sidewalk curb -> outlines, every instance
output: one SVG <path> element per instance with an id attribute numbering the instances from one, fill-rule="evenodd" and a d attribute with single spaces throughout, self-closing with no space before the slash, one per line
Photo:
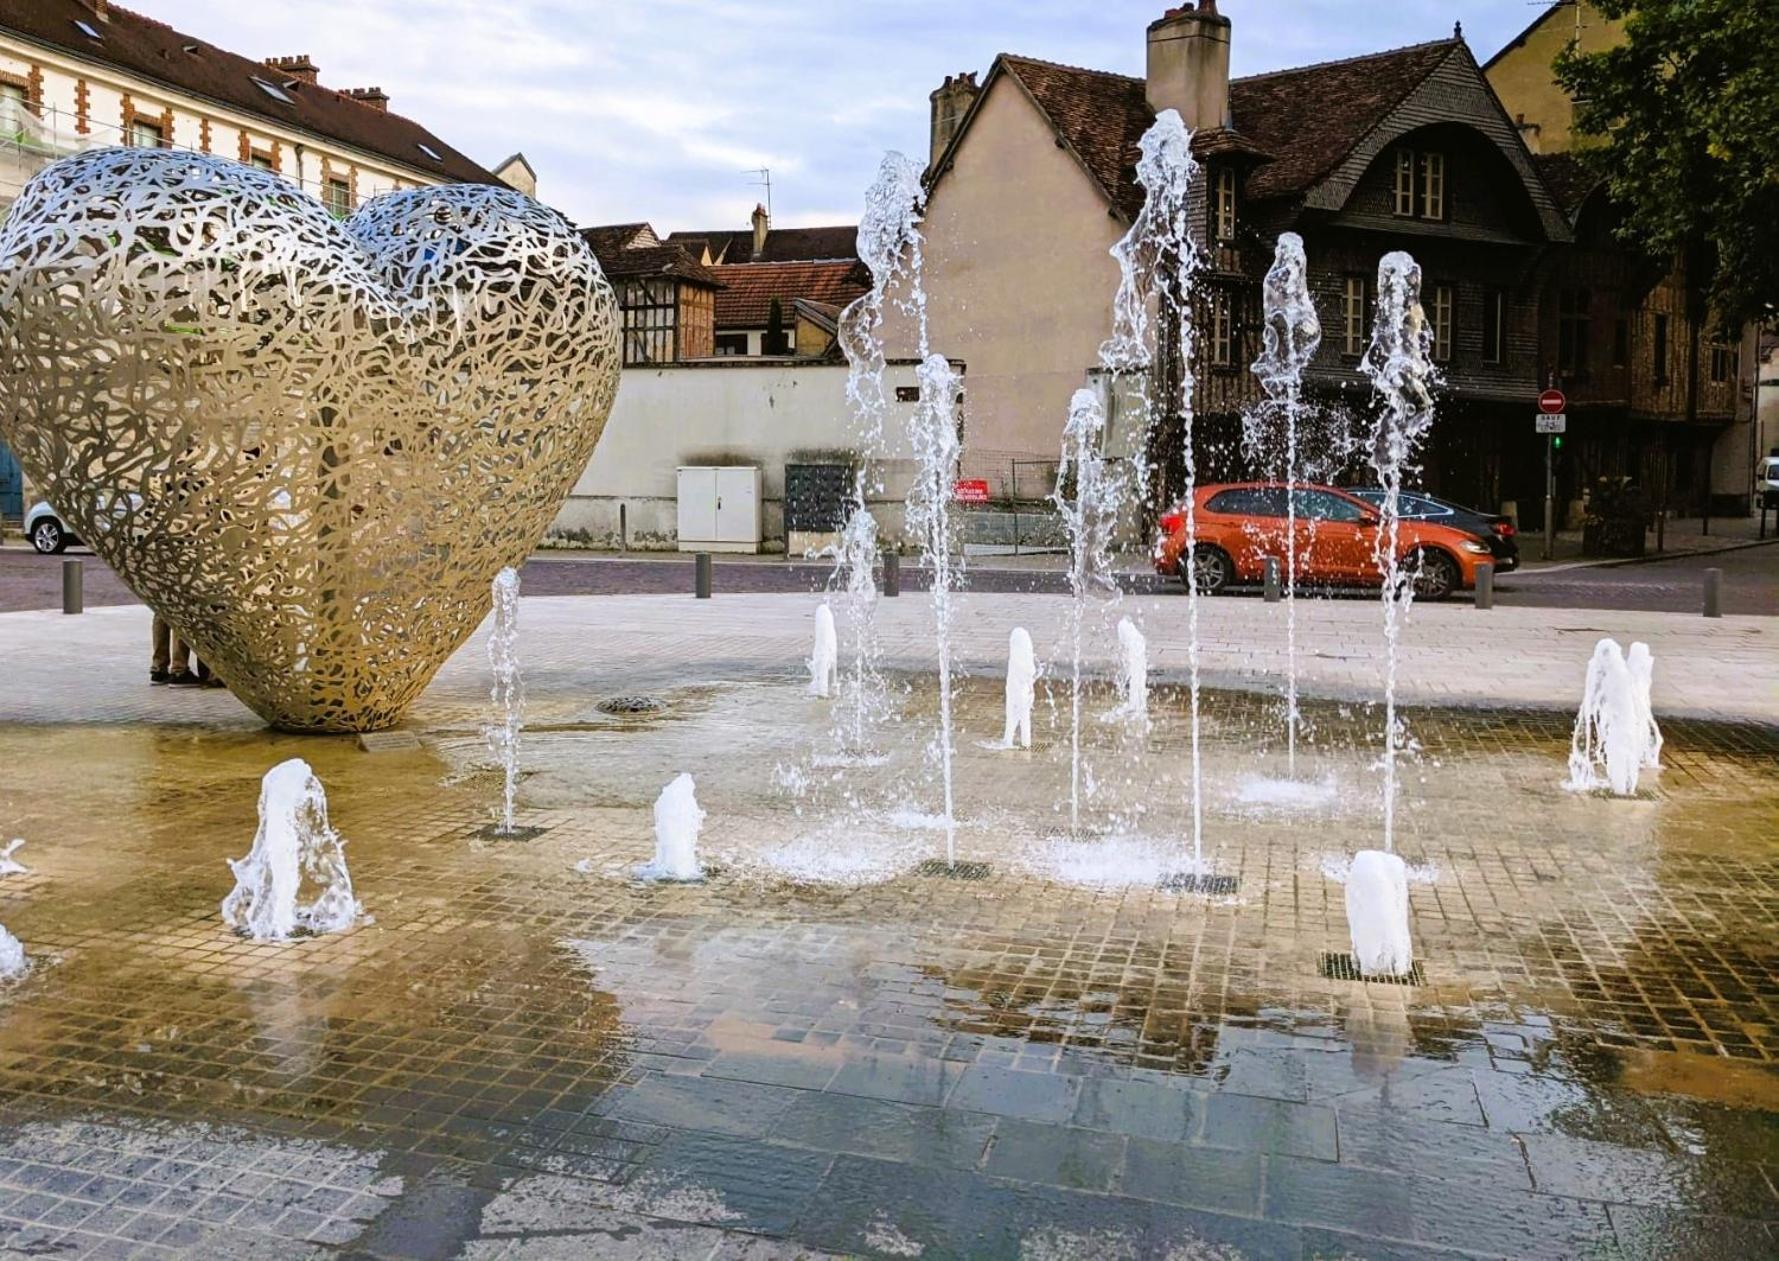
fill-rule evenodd
<path id="1" fill-rule="evenodd" d="M 1779 544 L 1779 537 L 1762 540 L 1750 540 L 1728 543 L 1708 548 L 1673 551 L 1638 557 L 1612 558 L 1524 566 L 1514 573 L 1514 577 L 1597 568 L 1614 568 L 1662 563 L 1721 554 Z"/>

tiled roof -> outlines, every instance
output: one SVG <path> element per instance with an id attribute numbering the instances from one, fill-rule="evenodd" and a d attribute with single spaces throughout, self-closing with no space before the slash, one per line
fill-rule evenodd
<path id="1" fill-rule="evenodd" d="M 292 85 L 279 72 L 258 61 L 232 53 L 111 3 L 103 21 L 81 0 L 0 0 L 0 26 L 53 48 L 226 106 L 237 112 L 324 137 L 449 181 L 498 184 L 495 176 L 415 122 L 320 85 L 297 82 Z M 255 76 L 279 86 L 290 102 L 278 101 L 253 82 Z M 76 26 L 78 20 L 100 32 L 101 39 L 91 39 Z M 423 152 L 423 144 L 440 156 L 436 161 Z"/>
<path id="2" fill-rule="evenodd" d="M 612 244 L 611 236 L 599 237 L 600 229 L 585 229 L 582 233 L 592 248 L 606 277 L 613 280 L 649 276 L 673 277 L 707 288 L 720 289 L 723 283 L 681 246 L 670 244 L 658 244 L 629 247 Z"/>
<path id="3" fill-rule="evenodd" d="M 645 221 L 625 224 L 598 225 L 581 229 L 582 233 L 602 261 L 606 254 L 629 248 L 652 246 L 661 244 L 651 225 Z"/>
<path id="4" fill-rule="evenodd" d="M 757 263 L 718 265 L 710 269 L 725 288 L 715 296 L 715 323 L 717 328 L 757 328 L 766 326 L 771 300 L 777 297 L 788 329 L 797 298 L 841 307 L 870 289 L 869 271 L 859 262 L 842 260 L 823 262 Z"/>
<path id="5" fill-rule="evenodd" d="M 696 250 L 694 242 L 709 247 L 712 262 L 734 264 L 753 262 L 765 263 L 857 259 L 856 224 L 795 228 L 769 228 L 761 257 L 756 260 L 751 257 L 753 236 L 751 229 L 732 231 L 681 231 L 668 234 L 666 240 Z"/>
<path id="6" fill-rule="evenodd" d="M 1566 216 L 1573 220 L 1587 199 L 1602 183 L 1599 175 L 1577 156 L 1569 153 L 1534 154 L 1534 163 Z"/>
<path id="7" fill-rule="evenodd" d="M 1204 129 L 1193 138 L 1198 154 L 1243 152 L 1261 159 L 1246 188 L 1250 197 L 1269 198 L 1301 194 L 1331 172 L 1354 146 L 1462 43 L 1449 39 L 1371 55 L 1233 80 L 1230 91 L 1233 128 Z M 1138 141 L 1153 121 L 1143 79 L 1003 54 L 998 64 L 1025 88 L 1120 212 L 1133 217 L 1144 198 L 1134 179 Z"/>

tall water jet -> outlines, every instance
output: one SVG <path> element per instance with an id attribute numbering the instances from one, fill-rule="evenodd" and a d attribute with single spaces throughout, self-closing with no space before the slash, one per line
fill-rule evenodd
<path id="1" fill-rule="evenodd" d="M 812 655 L 807 663 L 811 676 L 809 690 L 812 696 L 825 699 L 831 695 L 836 681 L 838 649 L 835 623 L 831 607 L 825 602 L 816 608 Z"/>
<path id="2" fill-rule="evenodd" d="M 1307 282 L 1307 263 L 1302 239 L 1295 233 L 1282 233 L 1277 241 L 1274 261 L 1263 282 L 1264 349 L 1252 368 L 1266 395 L 1266 405 L 1282 419 L 1284 428 L 1283 475 L 1286 490 L 1285 593 L 1287 636 L 1286 717 L 1288 774 L 1295 779 L 1299 720 L 1295 599 L 1299 558 L 1296 534 L 1299 426 L 1302 408 L 1302 376 L 1320 346 L 1321 326 Z"/>
<path id="3" fill-rule="evenodd" d="M 1068 582 L 1071 594 L 1069 625 L 1071 660 L 1070 689 L 1070 834 L 1080 831 L 1081 763 L 1082 660 L 1084 623 L 1088 600 L 1116 601 L 1119 595 L 1112 562 L 1112 550 L 1120 509 L 1130 490 L 1128 474 L 1115 470 L 1102 451 L 1106 423 L 1104 411 L 1094 392 L 1084 388 L 1073 394 L 1064 430 L 1056 484 L 1052 496 L 1071 546 Z"/>
<path id="4" fill-rule="evenodd" d="M 1383 773 L 1383 851 L 1393 854 L 1398 755 L 1406 734 L 1396 712 L 1396 690 L 1400 629 L 1414 597 L 1414 574 L 1404 569 L 1400 552 L 1400 498 L 1405 478 L 1419 470 L 1419 452 L 1435 417 L 1433 391 L 1440 379 L 1431 357 L 1433 337 L 1420 300 L 1422 272 L 1411 255 L 1399 251 L 1386 254 L 1379 265 L 1377 306 L 1373 336 L 1360 368 L 1371 381 L 1378 399 L 1370 437 L 1371 459 L 1383 492 L 1379 524 L 1374 535 L 1373 556 L 1383 580 L 1382 593 L 1385 651 L 1385 736 L 1381 762 Z"/>
<path id="5" fill-rule="evenodd" d="M 491 694 L 494 720 L 486 729 L 487 742 L 503 771 L 503 789 L 501 815 L 494 834 L 511 835 L 516 831 L 515 818 L 519 745 L 523 716 L 524 690 L 517 650 L 517 621 L 520 580 L 516 568 L 506 567 L 497 574 L 492 583 L 494 621 L 486 649 L 493 674 Z"/>
<path id="6" fill-rule="evenodd" d="M 1034 649 L 1029 632 L 1022 627 L 1016 627 L 1010 632 L 1005 684 L 1005 725 L 1001 748 L 1023 747 L 1031 748 L 1031 719 L 1035 698 L 1035 684 L 1037 673 Z"/>
<path id="7" fill-rule="evenodd" d="M 1412 970 L 1413 957 L 1408 915 L 1407 870 L 1400 856 L 1375 850 L 1363 850 L 1356 855 L 1346 878 L 1345 900 L 1354 957 L 1363 976 L 1404 975 Z"/>
<path id="8" fill-rule="evenodd" d="M 694 881 L 702 879 L 703 872 L 696 855 L 697 840 L 706 815 L 697 802 L 693 776 L 682 771 L 665 787 L 656 801 L 653 814 L 656 848 L 653 861 L 639 868 L 637 874 L 643 878 L 667 881 Z"/>
<path id="9" fill-rule="evenodd" d="M 1649 707 L 1649 694 L 1654 662 L 1646 644 L 1634 643 L 1628 658 L 1615 639 L 1600 639 L 1589 663 L 1583 698 L 1572 737 L 1567 788 L 1577 792 L 1608 791 L 1620 796 L 1632 796 L 1636 792 L 1642 770 L 1658 767 L 1662 738 Z"/>
<path id="10" fill-rule="evenodd" d="M 1132 620 L 1125 616 L 1118 622 L 1119 659 L 1117 682 L 1121 695 L 1120 704 L 1104 716 L 1105 721 L 1124 722 L 1140 730 L 1148 730 L 1147 646 L 1145 638 Z"/>
<path id="11" fill-rule="evenodd" d="M 857 235 L 857 249 L 872 278 L 871 289 L 848 305 L 840 317 L 837 337 L 849 364 L 846 392 L 858 449 L 849 509 L 834 556 L 836 569 L 830 588 L 839 592 L 847 618 L 853 658 L 836 722 L 843 753 L 866 753 L 872 730 L 889 709 L 875 630 L 877 591 L 874 576 L 879 529 L 867 506 L 870 495 L 883 493 L 881 460 L 888 403 L 884 380 L 886 361 L 883 326 L 891 288 L 905 287 L 898 302 L 917 322 L 919 346 L 924 357 L 928 339 L 919 220 L 924 201 L 921 166 L 898 152 L 887 152 L 866 195 Z"/>
<path id="12" fill-rule="evenodd" d="M 939 677 L 939 725 L 933 751 L 941 773 L 948 865 L 956 863 L 956 817 L 954 808 L 951 631 L 953 597 L 961 581 L 961 558 L 954 552 L 950 509 L 961 443 L 956 411 L 960 386 L 957 374 L 943 355 L 927 354 L 918 367 L 919 397 L 912 433 L 918 468 L 907 502 L 908 529 L 920 540 L 924 565 L 929 573 Z"/>
<path id="13" fill-rule="evenodd" d="M 344 860 L 343 840 L 329 823 L 324 790 L 308 764 L 298 757 L 275 766 L 263 777 L 258 809 L 260 822 L 248 856 L 228 862 L 237 884 L 220 905 L 224 923 L 255 940 L 285 940 L 298 932 L 322 934 L 347 929 L 361 913 Z"/>
<path id="14" fill-rule="evenodd" d="M 1191 137 L 1176 110 L 1163 110 L 1140 140 L 1136 179 L 1145 191 L 1145 203 L 1130 228 L 1111 251 L 1121 270 L 1113 307 L 1113 335 L 1100 347 L 1100 364 L 1116 378 L 1150 372 L 1160 363 L 1158 398 L 1164 415 L 1177 415 L 1182 456 L 1188 636 L 1191 823 L 1194 874 L 1203 876 L 1203 792 L 1200 724 L 1199 590 L 1193 559 L 1197 544 L 1193 296 L 1203 254 L 1191 233 L 1190 201 L 1200 170 L 1191 153 Z M 1153 398 L 1144 393 L 1144 439 L 1130 473 L 1137 501 L 1148 502 L 1151 472 L 1147 449 L 1156 437 Z M 1152 305 L 1158 315 L 1152 327 L 1149 314 Z"/>

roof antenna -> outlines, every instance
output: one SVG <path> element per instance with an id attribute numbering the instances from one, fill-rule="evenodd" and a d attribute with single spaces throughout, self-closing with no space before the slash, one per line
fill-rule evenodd
<path id="1" fill-rule="evenodd" d="M 765 191 L 765 206 L 769 221 L 772 215 L 771 174 L 768 167 L 747 170 L 742 173 L 760 177 L 750 182 L 758 186 L 763 186 Z"/>

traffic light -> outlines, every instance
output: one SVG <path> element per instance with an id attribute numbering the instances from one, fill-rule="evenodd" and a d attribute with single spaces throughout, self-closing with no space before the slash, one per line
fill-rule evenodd
<path id="1" fill-rule="evenodd" d="M 1553 435 L 1553 450 L 1559 451 L 1563 449 L 1565 440 L 1563 435 Z"/>

